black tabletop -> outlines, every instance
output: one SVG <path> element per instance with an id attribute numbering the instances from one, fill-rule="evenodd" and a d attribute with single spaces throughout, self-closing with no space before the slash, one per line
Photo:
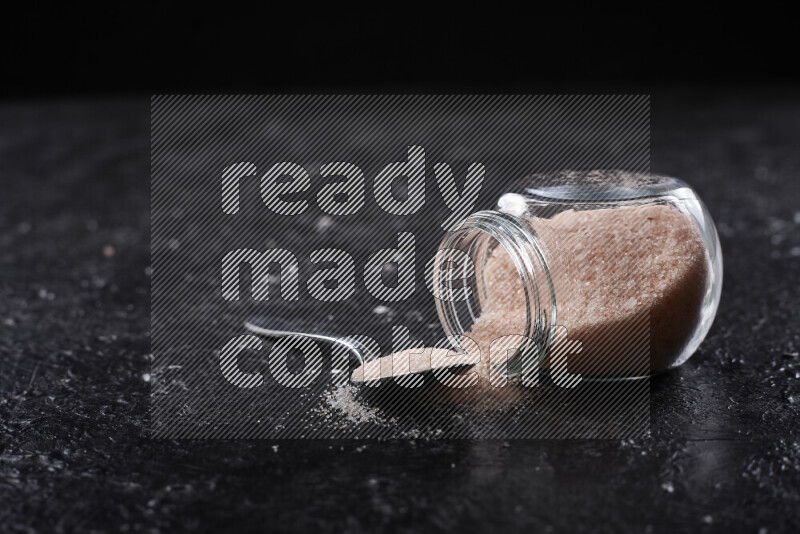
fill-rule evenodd
<path id="1" fill-rule="evenodd" d="M 655 93 L 652 100 L 652 170 L 685 178 L 698 190 L 717 223 L 724 254 L 724 288 L 719 313 L 705 342 L 687 364 L 651 380 L 650 435 L 637 440 L 456 440 L 293 440 L 160 440 L 148 438 L 150 390 L 149 98 L 8 102 L 0 105 L 0 176 L 3 184 L 0 243 L 0 531 L 180 530 L 431 531 L 713 531 L 780 532 L 800 529 L 800 162 L 800 104 L 796 87 L 720 92 L 710 90 Z"/>

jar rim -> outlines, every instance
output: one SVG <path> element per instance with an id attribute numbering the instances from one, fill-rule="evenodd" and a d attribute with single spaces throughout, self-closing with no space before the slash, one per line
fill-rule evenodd
<path id="1" fill-rule="evenodd" d="M 534 186 L 526 185 L 522 187 L 525 194 L 535 199 L 550 202 L 614 202 L 643 199 L 662 196 L 671 191 L 688 187 L 686 183 L 679 179 L 671 176 L 620 171 L 602 171 L 602 177 L 604 181 L 580 180 L 574 177 L 566 183 L 560 180 L 565 176 L 563 172 L 552 175 L 536 175 L 530 176 L 523 181 L 528 182 L 539 177 L 540 184 Z M 581 173 L 575 173 L 575 177 L 585 175 Z M 555 181 L 552 185 L 546 182 Z M 601 171 L 591 171 L 597 173 Z"/>

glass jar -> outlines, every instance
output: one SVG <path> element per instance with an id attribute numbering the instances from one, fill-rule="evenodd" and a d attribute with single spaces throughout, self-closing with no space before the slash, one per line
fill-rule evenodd
<path id="1" fill-rule="evenodd" d="M 683 364 L 697 349 L 710 328 L 718 306 L 722 281 L 722 255 L 717 233 L 709 213 L 694 190 L 679 179 L 621 171 L 588 171 L 535 175 L 524 179 L 499 198 L 496 209 L 474 213 L 444 237 L 433 265 L 434 291 L 438 315 L 451 343 L 461 350 L 475 350 L 463 337 L 471 338 L 480 348 L 482 361 L 502 362 L 507 376 L 515 377 L 527 369 L 560 369 L 589 378 L 638 378 Z M 505 342 L 502 358 L 494 350 L 501 338 Z"/>

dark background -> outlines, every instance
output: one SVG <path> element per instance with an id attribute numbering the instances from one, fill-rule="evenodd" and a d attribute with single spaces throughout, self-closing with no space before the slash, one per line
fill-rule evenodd
<path id="1" fill-rule="evenodd" d="M 648 92 L 673 85 L 716 86 L 735 83 L 748 85 L 797 81 L 800 74 L 793 61 L 797 49 L 795 21 L 781 13 L 730 9 L 720 10 L 628 9 L 618 13 L 594 12 L 581 15 L 554 15 L 536 3 L 501 13 L 489 12 L 484 5 L 437 11 L 434 7 L 393 6 L 376 11 L 332 12 L 316 6 L 190 6 L 163 1 L 150 10 L 127 3 L 81 13 L 71 6 L 35 6 L 24 13 L 9 13 L 3 26 L 3 94 L 25 98 L 32 96 L 180 92 L 399 92 L 524 92 L 584 92 L 598 88 Z"/>
<path id="2" fill-rule="evenodd" d="M 188 8 L 169 3 L 150 8 L 132 4 L 109 6 L 103 15 L 34 4 L 31 11 L 4 16 L 0 118 L 0 175 L 4 188 L 0 217 L 0 531 L 232 530 L 401 531 L 503 530 L 795 532 L 800 526 L 800 306 L 800 191 L 800 98 L 792 22 L 787 14 L 749 12 L 700 15 L 693 10 L 662 14 L 588 16 L 582 19 L 537 15 L 537 6 L 500 15 L 431 13 L 407 6 L 335 19 L 307 5 L 298 13 L 219 6 Z M 719 314 L 705 343 L 686 366 L 652 380 L 651 436 L 637 441 L 274 442 L 264 441 L 168 441 L 147 439 L 149 324 L 149 139 L 148 96 L 156 92 L 352 92 L 652 92 L 652 170 L 680 175 L 696 187 L 717 222 L 725 255 L 725 281 Z"/>

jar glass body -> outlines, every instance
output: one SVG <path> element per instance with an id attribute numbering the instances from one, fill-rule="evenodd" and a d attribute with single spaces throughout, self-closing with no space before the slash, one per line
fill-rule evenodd
<path id="1" fill-rule="evenodd" d="M 615 171 L 537 175 L 521 181 L 499 198 L 496 209 L 474 213 L 444 237 L 434 268 L 434 279 L 438 281 L 437 310 L 446 333 L 455 346 L 467 350 L 461 335 L 474 339 L 481 350 L 481 358 L 494 357 L 489 340 L 506 337 L 514 349 L 501 359 L 509 376 L 516 376 L 527 369 L 555 367 L 557 357 L 572 372 L 595 378 L 637 378 L 683 364 L 695 352 L 710 328 L 718 306 L 722 281 L 722 254 L 715 226 L 706 208 L 693 189 L 676 178 Z M 561 354 L 570 345 L 571 355 Z"/>

